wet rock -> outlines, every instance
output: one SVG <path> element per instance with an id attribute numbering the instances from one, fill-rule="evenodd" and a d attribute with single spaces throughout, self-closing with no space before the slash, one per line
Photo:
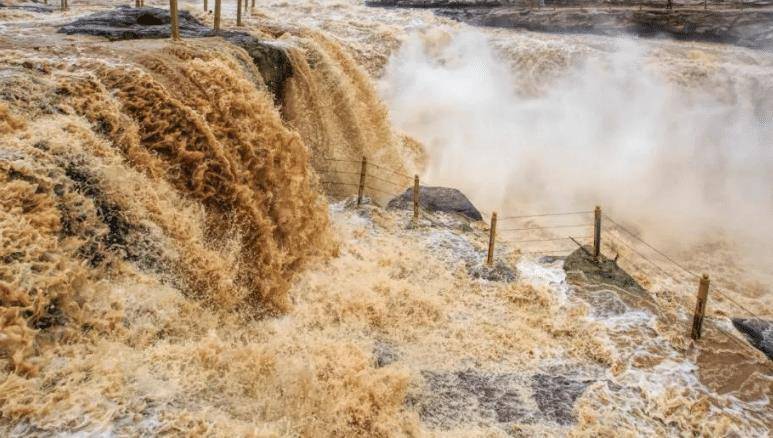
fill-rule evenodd
<path id="1" fill-rule="evenodd" d="M 419 202 L 422 209 L 432 212 L 442 212 L 459 214 L 475 221 L 483 220 L 481 214 L 463 193 L 454 188 L 438 187 L 420 186 L 419 191 Z M 413 209 L 413 189 L 410 188 L 400 195 L 390 200 L 387 206 L 388 209 L 400 209 L 409 210 Z"/>
<path id="2" fill-rule="evenodd" d="M 569 425 L 576 421 L 573 411 L 575 402 L 579 396 L 583 393 L 591 381 L 586 381 L 575 380 L 559 375 L 555 376 L 543 374 L 538 374 L 533 376 L 531 385 L 535 400 L 542 414 L 547 420 L 556 422 L 561 425 Z"/>
<path id="3" fill-rule="evenodd" d="M 374 354 L 377 368 L 385 367 L 397 361 L 399 358 L 397 353 L 392 345 L 382 342 L 377 342 L 374 348 Z"/>
<path id="4" fill-rule="evenodd" d="M 69 34 L 82 34 L 105 37 L 110 40 L 154 39 L 170 37 L 170 28 L 171 16 L 167 9 L 151 7 L 134 8 L 127 6 L 120 6 L 112 10 L 96 13 L 79 18 L 72 22 L 61 27 L 58 32 Z M 179 14 L 179 25 L 181 37 L 193 37 L 212 36 L 212 30 L 194 18 L 188 11 L 182 10 Z"/>
<path id="5" fill-rule="evenodd" d="M 491 267 L 484 263 L 473 266 L 470 270 L 470 274 L 475 278 L 481 278 L 489 281 L 510 282 L 515 281 L 517 277 L 516 270 L 500 260 L 495 260 Z"/>
<path id="6" fill-rule="evenodd" d="M 120 6 L 112 10 L 100 12 L 83 17 L 61 27 L 58 32 L 69 34 L 81 34 L 105 37 L 112 41 L 120 40 L 169 38 L 171 33 L 170 25 L 171 17 L 167 9 L 150 7 L 134 8 L 126 6 Z M 182 10 L 178 14 L 180 33 L 183 38 L 210 37 L 218 36 L 246 50 L 259 70 L 267 87 L 274 95 L 277 100 L 281 99 L 285 82 L 292 74 L 292 66 L 289 58 L 283 47 L 276 43 L 261 40 L 246 32 L 224 31 L 217 33 L 212 29 L 197 20 L 188 11 Z"/>
<path id="7" fill-rule="evenodd" d="M 508 28 L 519 28 L 534 31 L 557 33 L 588 33 L 608 35 L 619 35 L 628 34 L 643 37 L 655 37 L 663 35 L 677 39 L 729 43 L 755 48 L 773 49 L 773 11 L 749 9 L 722 10 L 682 9 L 667 10 L 662 8 L 641 10 L 634 8 L 603 9 L 599 8 L 582 9 L 577 7 L 565 8 L 530 8 L 506 6 L 502 7 L 488 7 L 448 8 L 435 10 L 437 14 L 475 25 Z M 596 6 L 607 5 L 602 2 L 595 2 Z"/>
<path id="8" fill-rule="evenodd" d="M 773 360 L 773 321 L 753 318 L 748 319 L 744 318 L 732 318 L 732 322 L 735 328 L 744 334 L 752 345 L 761 351 L 765 353 L 768 358 Z"/>
<path id="9" fill-rule="evenodd" d="M 424 393 L 412 396 L 412 403 L 418 410 L 423 421 L 442 428 L 450 428 L 463 423 L 472 423 L 479 422 L 496 425 L 506 430 L 510 430 L 513 423 L 532 423 L 545 420 L 564 425 L 572 424 L 575 420 L 573 412 L 575 402 L 593 380 L 580 380 L 563 375 L 537 374 L 532 376 L 512 373 L 487 373 L 469 369 L 450 373 L 438 373 L 426 371 L 422 373 L 426 387 Z M 529 407 L 536 405 L 538 410 Z M 532 398 L 535 403 L 529 403 Z"/>
<path id="10" fill-rule="evenodd" d="M 414 401 L 424 422 L 445 428 L 449 428 L 464 422 L 484 421 L 492 423 L 510 423 L 519 422 L 529 414 L 521 392 L 527 380 L 522 376 L 515 374 L 489 374 L 471 370 L 466 370 L 450 373 L 442 373 L 426 372 L 422 373 L 428 390 Z"/>
<path id="11" fill-rule="evenodd" d="M 594 317 L 607 318 L 624 314 L 628 309 L 625 303 L 619 298 L 617 294 L 612 291 L 606 290 L 601 290 L 580 295 L 593 307 L 591 313 Z"/>
<path id="12" fill-rule="evenodd" d="M 578 249 L 565 258 L 564 269 L 568 274 L 574 271 L 578 271 L 583 273 L 588 283 L 592 283 L 600 285 L 607 285 L 617 287 L 640 296 L 648 296 L 646 290 L 633 279 L 629 274 L 619 267 L 615 261 L 608 259 L 602 255 L 597 263 L 594 259 L 586 253 L 592 250 L 587 247 L 583 249 Z"/>
<path id="13" fill-rule="evenodd" d="M 46 5 L 34 3 L 14 3 L 8 4 L 0 1 L 0 9 L 14 9 L 21 10 L 38 13 L 50 13 L 54 10 L 53 6 Z"/>

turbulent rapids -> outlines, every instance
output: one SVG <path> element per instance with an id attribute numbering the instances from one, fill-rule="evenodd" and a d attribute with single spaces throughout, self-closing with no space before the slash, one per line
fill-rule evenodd
<path id="1" fill-rule="evenodd" d="M 769 238 L 752 238 L 770 230 L 770 144 L 773 110 L 773 55 L 766 51 L 700 43 L 657 42 L 630 50 L 666 67 L 654 74 L 618 54 L 615 38 L 547 35 L 501 29 L 478 31 L 423 10 L 372 9 L 358 3 L 290 1 L 250 8 L 240 29 L 233 21 L 235 5 L 224 3 L 224 34 L 211 35 L 212 16 L 197 3 L 183 2 L 183 41 L 169 41 L 167 3 L 158 2 L 138 13 L 94 0 L 72 3 L 69 11 L 23 2 L 5 2 L 0 14 L 0 435 L 411 436 L 582 436 L 657 435 L 766 436 L 772 426 L 773 363 L 732 328 L 733 303 L 712 295 L 706 332 L 699 344 L 687 338 L 694 290 L 636 258 L 636 251 L 610 243 L 598 265 L 573 246 L 571 254 L 539 255 L 521 242 L 541 242 L 564 236 L 542 230 L 500 241 L 494 267 L 484 266 L 490 225 L 455 214 L 426 210 L 419 220 L 387 201 L 410 186 L 414 172 L 433 183 L 459 187 L 485 210 L 577 207 L 602 201 L 626 220 L 647 223 L 650 237 L 680 255 L 690 269 L 716 272 L 732 301 L 771 319 Z M 684 218 L 657 222 L 637 204 L 671 208 L 697 195 L 704 169 L 711 170 L 712 198 L 691 202 Z M 561 154 L 578 166 L 587 150 L 605 154 L 613 170 L 592 176 L 554 161 Z M 362 207 L 354 203 L 362 156 L 385 173 L 372 173 Z M 698 137 L 707 156 L 696 171 L 684 172 L 684 162 L 695 153 L 675 145 Z M 721 227 L 712 219 L 720 208 L 733 208 L 746 219 Z M 680 187 L 665 195 L 653 180 L 670 178 L 687 174 Z M 588 99 L 596 102 L 600 120 L 575 114 Z M 634 127 L 621 127 L 620 108 L 641 113 Z M 596 133 L 594 126 L 621 144 L 615 153 Z M 529 230 L 541 224 L 531 218 L 520 225 Z M 633 130 L 645 140 L 625 142 Z M 669 110 L 686 114 L 673 124 Z M 555 144 L 577 144 L 582 153 Z"/>

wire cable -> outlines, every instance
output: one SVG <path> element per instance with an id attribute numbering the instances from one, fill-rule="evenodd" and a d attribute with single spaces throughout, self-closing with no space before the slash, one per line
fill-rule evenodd
<path id="1" fill-rule="evenodd" d="M 510 220 L 517 219 L 538 217 L 557 216 L 575 215 L 593 213 L 593 211 L 575 211 L 577 212 L 554 213 L 548 213 L 527 215 L 511 216 L 502 217 L 501 220 Z"/>
<path id="2" fill-rule="evenodd" d="M 680 264 L 664 253 L 648 243 L 606 215 L 603 216 L 617 227 L 645 245 L 685 272 L 697 278 L 701 278 L 701 276 L 696 273 L 691 271 Z"/>
<path id="3" fill-rule="evenodd" d="M 510 231 L 516 231 L 539 230 L 545 229 L 568 228 L 576 228 L 590 226 L 593 224 L 578 224 L 576 225 L 560 225 L 540 227 L 513 228 L 499 230 L 503 232 Z"/>
<path id="4" fill-rule="evenodd" d="M 375 167 L 375 168 L 394 173 L 395 175 L 399 175 L 409 179 L 413 179 L 414 177 L 398 171 L 387 167 L 376 164 L 369 162 L 366 165 Z"/>

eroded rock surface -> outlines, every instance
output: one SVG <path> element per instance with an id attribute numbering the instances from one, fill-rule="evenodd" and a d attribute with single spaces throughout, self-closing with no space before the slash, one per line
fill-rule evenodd
<path id="1" fill-rule="evenodd" d="M 773 359 L 773 321 L 753 318 L 752 319 L 740 318 L 733 318 L 732 320 L 734 327 L 745 335 L 752 345 L 766 354 L 768 358 Z"/>
<path id="2" fill-rule="evenodd" d="M 482 216 L 476 208 L 462 192 L 454 188 L 440 187 L 420 186 L 419 191 L 419 202 L 422 209 L 432 212 L 442 212 L 459 214 L 475 221 L 482 220 Z M 413 189 L 411 188 L 388 202 L 387 209 L 413 209 Z"/>
<path id="3" fill-rule="evenodd" d="M 372 6 L 422 8 L 432 8 L 439 15 L 479 26 L 513 28 L 552 33 L 588 33 L 608 35 L 634 35 L 642 37 L 668 36 L 676 39 L 728 43 L 749 47 L 773 50 L 773 1 L 767 0 L 730 4 L 711 1 L 708 9 L 703 9 L 703 2 L 691 1 L 676 2 L 673 9 L 665 9 L 666 2 L 646 0 L 634 4 L 620 0 L 413 0 L 371 0 L 366 3 Z"/>
<path id="4" fill-rule="evenodd" d="M 125 5 L 109 11 L 92 14 L 78 19 L 61 27 L 59 31 L 66 34 L 83 34 L 104 37 L 112 41 L 120 40 L 169 38 L 171 33 L 170 25 L 171 17 L 168 10 L 152 7 L 132 8 Z M 292 66 L 286 51 L 278 44 L 258 39 L 247 32 L 223 31 L 217 32 L 195 19 L 188 11 L 181 10 L 179 14 L 179 24 L 181 37 L 186 38 L 209 37 L 219 36 L 247 51 L 260 72 L 267 87 L 277 99 L 281 98 L 285 81 L 292 75 Z"/>
<path id="5" fill-rule="evenodd" d="M 547 421 L 563 425 L 575 423 L 574 404 L 593 380 L 574 378 L 569 376 L 541 374 L 529 375 L 513 373 L 490 373 L 469 369 L 449 373 L 423 372 L 426 391 L 420 398 L 413 398 L 412 403 L 417 405 L 423 420 L 441 428 L 451 428 L 458 423 L 478 420 L 491 424 L 499 423 L 507 428 L 508 424 Z"/>

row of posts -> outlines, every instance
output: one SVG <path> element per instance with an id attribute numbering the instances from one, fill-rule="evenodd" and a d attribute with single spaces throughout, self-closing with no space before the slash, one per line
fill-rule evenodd
<path id="1" fill-rule="evenodd" d="M 703 319 L 704 319 L 710 283 L 708 274 L 703 274 L 699 281 L 696 305 L 694 312 L 693 321 L 691 332 L 691 338 L 696 341 L 701 338 Z M 594 210 L 594 226 L 592 257 L 597 264 L 601 261 L 601 254 L 602 214 L 600 206 L 596 206 Z M 491 216 L 489 231 L 489 241 L 486 263 L 489 267 L 493 264 L 494 260 L 497 220 L 497 213 L 493 212 Z"/>

